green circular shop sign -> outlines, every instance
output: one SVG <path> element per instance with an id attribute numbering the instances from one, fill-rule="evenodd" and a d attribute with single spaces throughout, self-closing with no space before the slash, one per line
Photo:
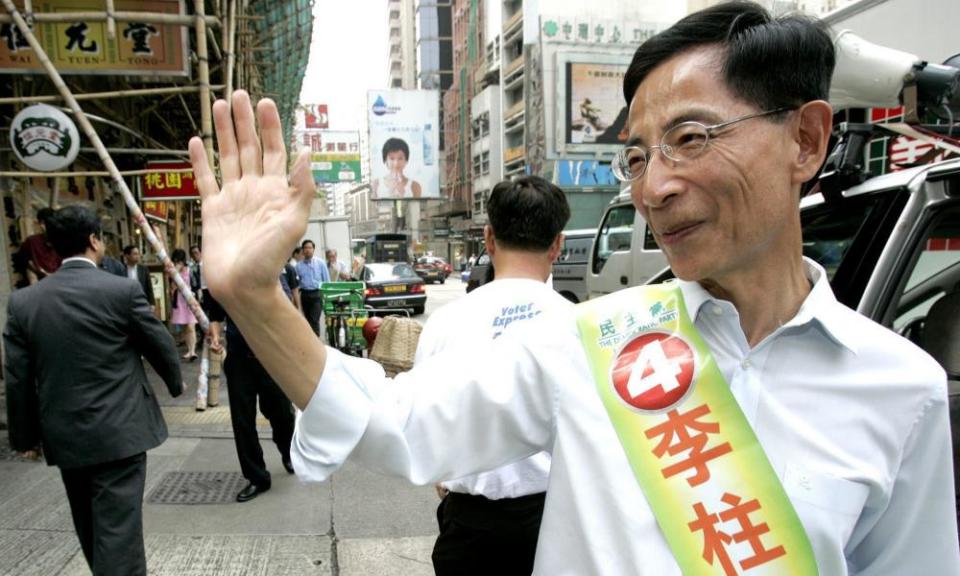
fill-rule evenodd
<path id="1" fill-rule="evenodd" d="M 15 154 L 22 163 L 32 169 L 40 171 L 56 171 L 68 166 L 76 159 L 79 149 L 79 133 L 73 121 L 66 114 L 55 108 L 41 103 L 24 108 L 13 120 L 10 133 L 10 142 Z"/>

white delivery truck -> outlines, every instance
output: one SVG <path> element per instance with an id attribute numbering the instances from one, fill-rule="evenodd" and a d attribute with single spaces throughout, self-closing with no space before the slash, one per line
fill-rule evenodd
<path id="1" fill-rule="evenodd" d="M 586 275 L 589 257 L 593 241 L 596 234 L 596 229 L 564 230 L 564 242 L 562 250 L 558 258 L 552 266 L 552 282 L 555 290 L 573 303 L 578 303 L 587 299 Z"/>
<path id="2" fill-rule="evenodd" d="M 604 212 L 594 238 L 587 265 L 586 276 L 586 286 L 589 299 L 611 293 L 623 288 L 642 284 L 667 266 L 666 258 L 657 245 L 645 221 L 633 205 L 628 187 L 612 200 Z"/>
<path id="3" fill-rule="evenodd" d="M 317 250 L 317 257 L 324 258 L 324 251 L 331 248 L 337 251 L 338 259 L 349 265 L 352 257 L 351 239 L 348 216 L 321 216 L 308 219 L 306 232 L 301 240 L 312 240 Z"/>

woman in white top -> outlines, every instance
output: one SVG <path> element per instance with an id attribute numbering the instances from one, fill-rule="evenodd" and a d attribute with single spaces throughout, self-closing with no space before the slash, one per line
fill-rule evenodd
<path id="1" fill-rule="evenodd" d="M 376 198 L 420 198 L 422 190 L 420 183 L 405 176 L 403 172 L 409 160 L 409 147 L 404 140 L 397 138 L 389 138 L 384 144 L 382 151 L 382 159 L 388 171 L 387 174 L 373 182 L 373 193 Z"/>

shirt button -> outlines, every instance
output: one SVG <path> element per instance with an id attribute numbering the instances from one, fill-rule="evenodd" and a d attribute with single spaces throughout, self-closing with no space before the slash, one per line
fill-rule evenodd
<path id="1" fill-rule="evenodd" d="M 719 316 L 723 314 L 723 310 L 720 306 L 716 305 L 712 307 L 712 311 L 714 315 Z"/>
<path id="2" fill-rule="evenodd" d="M 744 359 L 740 364 L 742 369 L 746 370 L 752 367 L 752 365 L 749 359 Z"/>

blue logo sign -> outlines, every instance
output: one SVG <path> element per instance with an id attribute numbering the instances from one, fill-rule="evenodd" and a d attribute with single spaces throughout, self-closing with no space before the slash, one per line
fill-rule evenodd
<path id="1" fill-rule="evenodd" d="M 380 116 L 384 115 L 387 111 L 387 107 L 385 102 L 382 97 L 383 96 L 378 96 L 372 108 L 373 114 Z"/>

